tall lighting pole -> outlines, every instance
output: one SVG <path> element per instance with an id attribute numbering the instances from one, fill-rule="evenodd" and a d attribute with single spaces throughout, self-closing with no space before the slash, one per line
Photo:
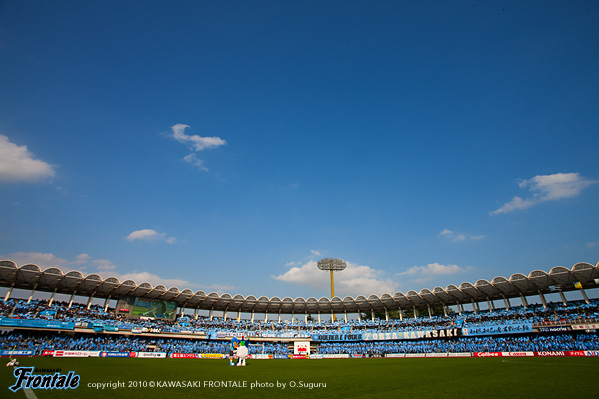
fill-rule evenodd
<path id="1" fill-rule="evenodd" d="M 331 299 L 335 298 L 334 297 L 334 284 L 333 271 L 342 271 L 347 267 L 346 262 L 340 259 L 329 258 L 325 258 L 317 261 L 317 267 L 321 270 L 330 270 L 331 294 Z M 333 317 L 333 321 L 337 321 L 334 312 L 332 316 Z"/>

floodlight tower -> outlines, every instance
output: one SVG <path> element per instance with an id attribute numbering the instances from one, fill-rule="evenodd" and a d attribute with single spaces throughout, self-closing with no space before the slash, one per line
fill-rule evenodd
<path id="1" fill-rule="evenodd" d="M 340 259 L 325 258 L 317 261 L 317 267 L 321 270 L 330 270 L 331 294 L 331 299 L 335 298 L 334 297 L 334 284 L 333 271 L 342 271 L 347 267 L 346 262 Z M 333 317 L 333 321 L 337 321 L 334 312 L 332 316 Z"/>

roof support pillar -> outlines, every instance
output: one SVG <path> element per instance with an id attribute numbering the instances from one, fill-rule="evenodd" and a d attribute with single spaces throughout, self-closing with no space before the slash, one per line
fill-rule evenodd
<path id="1" fill-rule="evenodd" d="M 104 306 L 104 312 L 108 312 L 107 311 L 109 305 L 109 302 L 111 298 L 111 295 L 110 295 L 106 298 Z"/>
<path id="2" fill-rule="evenodd" d="M 445 304 L 443 304 L 444 317 L 448 317 L 447 312 L 447 305 Z"/>
<path id="3" fill-rule="evenodd" d="M 320 324 L 321 320 L 321 314 L 319 310 L 318 315 L 318 321 Z"/>
<path id="4" fill-rule="evenodd" d="M 9 298 L 12 293 L 14 287 L 14 283 L 13 286 L 12 284 L 4 299 L 4 302 L 6 302 Z"/>
<path id="5" fill-rule="evenodd" d="M 528 302 L 526 298 L 523 294 L 520 294 L 520 296 L 522 303 L 526 309 L 529 305 L 528 304 Z"/>
<path id="6" fill-rule="evenodd" d="M 94 293 L 92 293 L 89 297 L 86 305 L 86 309 L 89 310 L 91 305 L 92 300 Z"/>
<path id="7" fill-rule="evenodd" d="M 70 298 L 69 303 L 67 309 L 70 309 L 72 305 L 76 291 L 74 291 Z"/>
<path id="8" fill-rule="evenodd" d="M 28 305 L 31 301 L 35 292 L 35 290 L 37 287 L 37 283 L 36 283 L 28 299 L 27 303 Z"/>
<path id="9" fill-rule="evenodd" d="M 361 313 L 359 310 L 358 315 L 358 321 L 361 322 L 362 320 Z"/>
<path id="10" fill-rule="evenodd" d="M 428 312 L 429 314 L 429 318 L 432 319 L 432 310 L 429 303 L 428 305 L 427 303 Z"/>
<path id="11" fill-rule="evenodd" d="M 197 318 L 199 307 L 196 307 L 194 310 L 194 318 Z"/>
<path id="12" fill-rule="evenodd" d="M 371 319 L 373 323 L 375 320 L 375 314 L 373 309 L 371 309 Z"/>
<path id="13" fill-rule="evenodd" d="M 506 297 L 502 295 L 503 297 L 504 304 L 507 310 L 509 310 L 511 306 L 509 299 L 509 298 Z"/>
<path id="14" fill-rule="evenodd" d="M 385 316 L 387 323 L 389 320 L 389 313 L 387 309 L 385 309 Z"/>
<path id="15" fill-rule="evenodd" d="M 209 314 L 209 320 L 212 321 L 213 319 L 213 309 L 210 309 Z"/>
<path id="16" fill-rule="evenodd" d="M 265 315 L 264 322 L 266 323 L 268 320 L 268 313 L 266 310 Z"/>
<path id="17" fill-rule="evenodd" d="M 579 288 L 586 303 L 587 304 L 591 303 L 590 302 L 586 294 L 586 293 L 581 284 L 580 284 Z"/>
<path id="18" fill-rule="evenodd" d="M 495 308 L 493 302 L 489 297 L 487 297 L 488 307 L 488 309 L 490 312 L 495 310 Z"/>
<path id="19" fill-rule="evenodd" d="M 474 313 L 476 314 L 478 313 L 477 310 L 477 305 L 474 300 L 473 298 L 472 301 L 472 305 Z"/>
<path id="20" fill-rule="evenodd" d="M 540 291 L 538 291 L 539 295 L 540 298 L 544 308 L 546 309 L 547 307 L 547 303 L 543 293 Z"/>
<path id="21" fill-rule="evenodd" d="M 227 310 L 226 308 L 223 312 L 223 320 L 226 321 L 227 319 Z"/>
<path id="22" fill-rule="evenodd" d="M 345 323 L 349 322 L 348 321 L 348 318 L 347 311 L 345 311 Z"/>
<path id="23" fill-rule="evenodd" d="M 403 309 L 400 309 L 399 311 L 400 321 L 403 321 L 404 312 Z"/>
<path id="24" fill-rule="evenodd" d="M 281 321 L 281 313 L 279 309 L 278 318 L 278 323 L 282 322 Z"/>
<path id="25" fill-rule="evenodd" d="M 414 305 L 413 309 L 414 315 L 414 319 L 417 319 L 419 314 L 418 315 L 418 311 Z"/>
<path id="26" fill-rule="evenodd" d="M 48 307 L 51 307 L 54 300 L 57 289 L 55 289 L 52 294 L 48 304 Z"/>
<path id="27" fill-rule="evenodd" d="M 251 321 L 252 325 L 254 323 L 254 319 L 255 313 L 253 310 L 251 313 Z"/>
<path id="28" fill-rule="evenodd" d="M 567 305 L 567 301 L 563 292 L 560 289 L 559 294 L 561 299 L 563 304 L 564 304 L 565 307 Z"/>

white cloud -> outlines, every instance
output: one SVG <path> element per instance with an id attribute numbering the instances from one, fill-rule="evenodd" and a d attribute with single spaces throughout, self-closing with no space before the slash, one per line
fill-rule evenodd
<path id="1" fill-rule="evenodd" d="M 155 230 L 151 229 L 142 229 L 140 230 L 136 230 L 129 234 L 126 238 L 129 241 L 141 240 L 146 241 L 164 241 L 170 244 L 176 243 L 176 238 L 172 237 L 167 237 L 166 233 L 160 233 Z"/>
<path id="2" fill-rule="evenodd" d="M 185 134 L 185 129 L 190 127 L 189 125 L 181 124 L 176 124 L 172 126 L 173 138 L 174 138 L 181 143 L 188 144 L 193 150 L 197 151 L 201 151 L 205 149 L 218 147 L 226 144 L 226 141 L 218 137 L 204 137 L 196 135 L 189 135 Z"/>
<path id="3" fill-rule="evenodd" d="M 34 264 L 39 266 L 43 270 L 47 268 L 52 267 L 63 268 L 69 264 L 67 260 L 58 257 L 51 253 L 29 252 L 15 252 L 8 257 L 8 259 L 14 261 L 19 267 L 28 264 Z"/>
<path id="4" fill-rule="evenodd" d="M 35 159 L 33 154 L 29 152 L 26 146 L 19 146 L 13 143 L 5 135 L 0 135 L 0 183 L 31 182 L 35 182 L 46 179 L 53 178 L 55 174 L 54 168 L 49 164 L 43 161 Z"/>
<path id="5" fill-rule="evenodd" d="M 361 266 L 347 261 L 347 269 L 334 273 L 334 277 L 335 293 L 338 297 L 376 294 L 380 295 L 386 293 L 393 295 L 397 290 L 398 284 L 389 278 L 385 278 L 385 272 L 366 266 Z M 329 273 L 318 269 L 316 261 L 311 260 L 301 266 L 293 266 L 288 271 L 281 275 L 277 276 L 271 276 L 273 279 L 311 288 L 322 292 L 322 296 L 329 296 L 330 280 Z"/>
<path id="6" fill-rule="evenodd" d="M 181 279 L 166 279 L 154 274 L 147 272 L 134 272 L 122 274 L 115 272 L 105 273 L 101 272 L 101 277 L 104 279 L 110 277 L 118 278 L 121 283 L 127 280 L 131 280 L 137 283 L 138 285 L 145 282 L 150 284 L 154 287 L 161 284 L 167 288 L 176 287 L 181 290 L 193 286 L 188 281 Z"/>
<path id="7" fill-rule="evenodd" d="M 96 264 L 98 271 L 103 271 L 114 270 L 117 268 L 116 267 L 110 260 L 106 259 L 97 259 L 99 260 L 95 260 L 91 263 Z"/>
<path id="8" fill-rule="evenodd" d="M 311 254 L 314 256 L 321 256 L 321 253 L 319 251 L 315 250 L 310 250 Z"/>
<path id="9" fill-rule="evenodd" d="M 403 272 L 397 274 L 397 276 L 407 276 L 413 279 L 417 283 L 423 283 L 431 280 L 440 275 L 448 275 L 466 272 L 472 268 L 466 267 L 461 267 L 457 265 L 443 265 L 436 263 L 431 263 L 425 266 L 414 266 Z"/>
<path id="10" fill-rule="evenodd" d="M 445 229 L 438 235 L 441 237 L 445 239 L 449 240 L 453 242 L 457 242 L 469 240 L 479 240 L 484 238 L 484 235 L 475 236 L 462 233 L 458 233 L 450 230 L 449 229 Z"/>
<path id="11" fill-rule="evenodd" d="M 591 185 L 599 183 L 597 180 L 589 180 L 583 177 L 578 173 L 558 173 L 550 175 L 539 175 L 532 178 L 519 181 L 518 185 L 522 189 L 527 189 L 531 192 L 532 196 L 524 199 L 518 196 L 514 196 L 511 201 L 507 202 L 501 207 L 490 214 L 508 213 L 517 210 L 523 210 L 529 208 L 542 202 L 558 200 L 575 197 L 581 194 L 582 190 Z"/>
<path id="12" fill-rule="evenodd" d="M 595 241 L 593 242 L 589 242 L 587 243 L 587 247 L 592 248 L 594 248 L 599 247 L 599 241 Z"/>
<path id="13" fill-rule="evenodd" d="M 192 154 L 189 154 L 183 158 L 184 160 L 185 161 L 197 167 L 202 170 L 206 171 L 210 170 L 203 165 L 203 160 L 199 159 L 194 153 L 190 153 Z"/>

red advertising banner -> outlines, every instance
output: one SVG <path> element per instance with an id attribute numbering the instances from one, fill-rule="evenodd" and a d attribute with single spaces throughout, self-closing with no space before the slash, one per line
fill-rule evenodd
<path id="1" fill-rule="evenodd" d="M 473 353 L 474 357 L 502 357 L 502 353 L 500 352 L 475 352 Z"/>

